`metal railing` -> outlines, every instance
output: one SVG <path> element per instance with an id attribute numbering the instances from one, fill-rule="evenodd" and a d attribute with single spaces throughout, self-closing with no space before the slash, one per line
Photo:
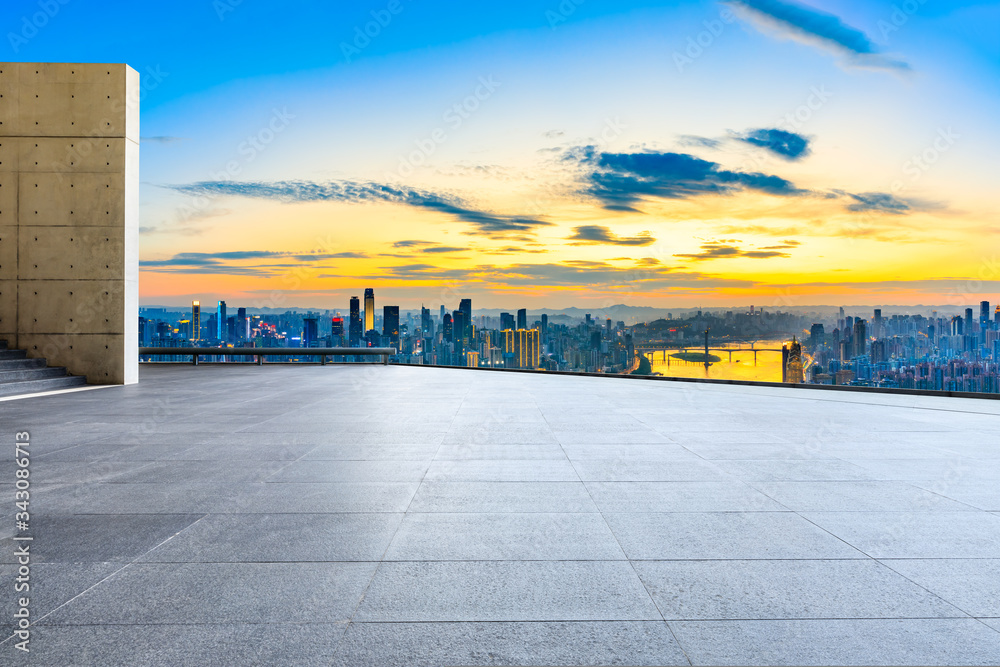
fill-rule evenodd
<path id="1" fill-rule="evenodd" d="M 296 357 L 318 357 L 321 364 L 326 365 L 329 356 L 377 356 L 382 358 L 382 363 L 387 364 L 390 356 L 397 354 L 396 348 L 345 348 L 341 347 L 323 348 L 229 348 L 207 347 L 139 347 L 139 356 L 191 356 L 193 365 L 198 365 L 200 356 L 255 357 L 257 365 L 262 365 L 265 357 L 273 356 Z"/>

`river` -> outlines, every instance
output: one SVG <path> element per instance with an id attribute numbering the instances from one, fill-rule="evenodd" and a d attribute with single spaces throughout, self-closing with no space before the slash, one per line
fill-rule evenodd
<path id="1" fill-rule="evenodd" d="M 706 369 L 704 363 L 696 362 L 685 362 L 669 356 L 678 351 L 668 351 L 669 364 L 664 360 L 662 351 L 647 353 L 647 357 L 651 359 L 653 374 L 658 373 L 664 376 L 754 381 L 782 382 L 782 373 L 780 348 L 788 341 L 774 340 L 772 341 L 760 341 L 755 344 L 755 348 L 778 350 L 777 352 L 759 351 L 755 363 L 753 351 L 745 343 L 740 350 L 738 345 L 726 346 L 733 348 L 732 361 L 728 352 L 711 349 L 724 346 L 718 345 L 710 345 L 710 354 L 721 357 L 721 361 L 714 362 Z M 688 352 L 698 352 L 699 348 L 692 346 Z"/>

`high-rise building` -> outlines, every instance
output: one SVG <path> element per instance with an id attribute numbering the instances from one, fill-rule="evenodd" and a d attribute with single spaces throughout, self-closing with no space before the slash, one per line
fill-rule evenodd
<path id="1" fill-rule="evenodd" d="M 360 316 L 360 299 L 356 296 L 350 297 L 349 316 L 349 346 L 353 348 L 360 346 L 363 335 L 362 326 L 362 322 Z"/>
<path id="2" fill-rule="evenodd" d="M 303 319 L 302 348 L 318 347 L 318 318 L 314 317 L 307 317 Z"/>
<path id="3" fill-rule="evenodd" d="M 470 297 L 465 299 L 461 299 L 459 309 L 464 315 L 464 329 L 462 334 L 462 338 L 465 344 L 468 345 L 472 338 L 472 329 L 473 325 L 472 312 L 472 301 Z"/>
<path id="4" fill-rule="evenodd" d="M 801 349 L 801 345 L 793 336 L 793 341 L 789 344 L 783 346 L 783 382 L 800 384 L 804 381 Z M 863 323 L 863 320 L 857 320 Z"/>
<path id="5" fill-rule="evenodd" d="M 810 347 L 815 350 L 821 347 L 825 341 L 825 326 L 821 323 L 812 324 L 810 331 Z"/>
<path id="6" fill-rule="evenodd" d="M 514 332 L 514 353 L 516 361 L 516 367 L 526 369 L 534 369 L 538 368 L 540 350 L 539 345 L 539 333 L 537 329 L 519 329 Z"/>
<path id="7" fill-rule="evenodd" d="M 454 342 L 452 316 L 445 312 L 442 322 L 442 335 L 444 342 Z"/>
<path id="8" fill-rule="evenodd" d="M 364 307 L 365 311 L 364 320 L 364 332 L 367 336 L 367 332 L 374 329 L 375 325 L 375 300 L 373 288 L 366 288 L 364 292 Z"/>
<path id="9" fill-rule="evenodd" d="M 226 341 L 228 336 L 227 325 L 227 311 L 226 302 L 222 300 L 219 300 L 217 306 L 216 320 L 217 324 L 217 328 L 215 332 L 216 338 L 221 341 Z"/>
<path id="10" fill-rule="evenodd" d="M 339 315 L 331 318 L 331 345 L 335 347 L 342 347 L 346 346 L 345 333 L 344 318 L 338 314 Z"/>
<path id="11" fill-rule="evenodd" d="M 421 306 L 421 334 L 423 338 L 430 338 L 433 334 L 433 326 L 429 309 Z"/>
<path id="12" fill-rule="evenodd" d="M 966 333 L 972 333 L 973 317 L 973 308 L 965 308 L 965 329 Z"/>
<path id="13" fill-rule="evenodd" d="M 192 304 L 191 330 L 190 337 L 191 340 L 200 340 L 201 336 L 201 318 L 200 301 L 193 301 Z"/>
<path id="14" fill-rule="evenodd" d="M 1000 326 L 1000 304 L 998 304 L 995 309 L 994 314 L 994 323 L 999 326 Z"/>
<path id="15" fill-rule="evenodd" d="M 980 304 L 980 323 L 982 329 L 986 329 L 990 321 L 989 316 L 989 301 L 983 300 Z"/>
<path id="16" fill-rule="evenodd" d="M 243 341 L 248 340 L 250 336 L 249 318 L 247 316 L 246 308 L 240 307 L 237 312 L 237 341 Z"/>
<path id="17" fill-rule="evenodd" d="M 517 312 L 517 329 L 527 330 L 527 313 L 526 309 L 519 309 Z"/>
<path id="18" fill-rule="evenodd" d="M 952 318 L 951 325 L 951 336 L 960 336 L 964 334 L 965 330 L 964 322 L 961 317 L 956 315 Z"/>
<path id="19" fill-rule="evenodd" d="M 466 320 L 466 313 L 461 310 L 457 310 L 452 313 L 452 320 L 453 340 L 455 344 L 457 353 L 468 346 L 469 339 L 467 337 L 468 329 L 469 325 Z"/>
<path id="20" fill-rule="evenodd" d="M 383 306 L 383 336 L 391 339 L 391 345 L 398 348 L 399 344 L 399 306 Z"/>
<path id="21" fill-rule="evenodd" d="M 853 356 L 861 356 L 867 353 L 868 334 L 867 329 L 867 324 L 865 320 L 861 318 L 857 318 L 854 322 L 853 331 L 853 339 L 854 345 Z"/>
<path id="22" fill-rule="evenodd" d="M 543 313 L 541 316 L 541 329 L 540 334 L 543 339 L 547 338 L 548 334 L 548 315 Z"/>
<path id="23" fill-rule="evenodd" d="M 515 319 L 513 315 L 509 313 L 503 312 L 500 315 L 500 322 L 501 320 L 500 329 L 503 330 L 514 330 L 516 327 Z"/>

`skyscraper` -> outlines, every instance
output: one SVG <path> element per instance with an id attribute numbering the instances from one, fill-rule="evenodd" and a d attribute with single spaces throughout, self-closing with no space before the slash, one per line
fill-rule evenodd
<path id="1" fill-rule="evenodd" d="M 814 351 L 823 345 L 825 341 L 825 326 L 821 323 L 817 323 L 812 325 L 810 332 L 810 346 Z"/>
<path id="2" fill-rule="evenodd" d="M 867 329 L 867 324 L 865 320 L 861 318 L 857 318 L 854 322 L 853 331 L 853 340 L 854 348 L 852 356 L 861 356 L 867 353 L 868 334 Z"/>
<path id="3" fill-rule="evenodd" d="M 510 313 L 502 312 L 500 314 L 501 330 L 513 330 L 516 328 L 514 316 Z"/>
<path id="4" fill-rule="evenodd" d="M 247 316 L 246 308 L 240 307 L 237 312 L 237 322 L 236 326 L 237 334 L 237 341 L 243 341 L 248 340 L 250 336 L 249 320 Z"/>
<path id="5" fill-rule="evenodd" d="M 980 323 L 982 329 L 986 329 L 989 322 L 989 317 L 990 313 L 989 306 L 989 301 L 981 301 L 980 308 Z"/>
<path id="6" fill-rule="evenodd" d="M 344 346 L 344 336 L 345 332 L 344 325 L 344 318 L 342 317 L 338 316 L 331 319 L 331 328 L 332 344 L 337 347 Z"/>
<path id="7" fill-rule="evenodd" d="M 375 328 L 375 300 L 373 288 L 366 288 L 364 292 L 364 306 L 365 310 L 364 323 L 364 334 L 367 335 L 367 332 Z"/>
<path id="8" fill-rule="evenodd" d="M 472 337 L 472 301 L 470 297 L 465 299 L 461 299 L 459 309 L 464 315 L 464 329 L 462 333 L 462 337 L 464 344 L 468 345 L 468 344 Z"/>
<path id="9" fill-rule="evenodd" d="M 514 352 L 517 368 L 534 369 L 538 368 L 539 358 L 539 333 L 537 329 L 518 329 L 514 334 Z"/>
<path id="10" fill-rule="evenodd" d="M 308 317 L 303 319 L 302 348 L 318 347 L 318 318 L 314 317 Z"/>
<path id="11" fill-rule="evenodd" d="M 360 317 L 360 299 L 356 296 L 350 297 L 349 318 L 349 347 L 360 347 L 360 343 L 363 336 L 362 327 L 362 323 Z"/>
<path id="12" fill-rule="evenodd" d="M 201 320 L 200 301 L 193 301 L 192 304 L 191 333 L 191 340 L 200 340 L 201 336 Z"/>
<path id="13" fill-rule="evenodd" d="M 548 332 L 548 315 L 543 313 L 541 316 L 541 329 L 540 334 L 543 339 L 547 338 Z"/>
<path id="14" fill-rule="evenodd" d="M 453 327 L 452 316 L 445 312 L 442 322 L 442 336 L 444 342 L 453 342 L 454 339 L 453 334 Z"/>
<path id="15" fill-rule="evenodd" d="M 423 338 L 430 338 L 433 333 L 433 327 L 430 312 L 430 310 L 421 306 L 421 334 Z"/>
<path id="16" fill-rule="evenodd" d="M 390 339 L 392 345 L 398 348 L 399 342 L 399 306 L 383 306 L 383 336 Z"/>
<path id="17" fill-rule="evenodd" d="M 461 310 L 455 310 L 452 315 L 453 338 L 456 348 L 459 352 L 468 345 L 467 331 L 469 326 L 466 320 L 466 313 Z"/>
<path id="18" fill-rule="evenodd" d="M 517 329 L 527 329 L 527 310 L 522 308 L 517 311 Z"/>
<path id="19" fill-rule="evenodd" d="M 227 341 L 227 315 L 226 302 L 222 300 L 219 300 L 217 306 L 216 322 L 217 322 L 216 338 L 221 341 Z"/>
<path id="20" fill-rule="evenodd" d="M 973 320 L 973 308 L 965 308 L 965 332 L 971 334 L 973 327 L 972 328 Z"/>

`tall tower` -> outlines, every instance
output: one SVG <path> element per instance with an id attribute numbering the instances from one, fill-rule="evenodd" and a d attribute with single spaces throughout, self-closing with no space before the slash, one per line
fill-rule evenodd
<path id="1" fill-rule="evenodd" d="M 383 306 L 383 336 L 390 338 L 392 345 L 398 347 L 399 343 L 399 306 Z"/>
<path id="2" fill-rule="evenodd" d="M 240 307 L 237 312 L 237 339 L 240 341 L 244 341 L 250 339 L 249 320 L 247 316 L 246 308 Z"/>
<path id="3" fill-rule="evenodd" d="M 462 335 L 463 341 L 467 344 L 471 341 L 472 335 L 472 301 L 470 297 L 465 299 L 461 299 L 459 309 L 464 315 L 464 329 Z"/>
<path id="4" fill-rule="evenodd" d="M 375 300 L 373 288 L 366 288 L 364 294 L 364 307 L 365 311 L 364 334 L 373 329 L 375 325 L 374 321 L 375 315 Z"/>
<path id="5" fill-rule="evenodd" d="M 195 341 L 200 340 L 201 334 L 201 318 L 200 301 L 192 301 L 192 312 L 191 325 L 192 329 L 191 334 L 191 340 Z"/>
<path id="6" fill-rule="evenodd" d="M 350 297 L 349 318 L 349 329 L 348 334 L 350 347 L 359 347 L 363 336 L 362 327 L 362 323 L 360 317 L 360 299 L 356 296 Z"/>
<path id="7" fill-rule="evenodd" d="M 217 306 L 217 325 L 216 338 L 222 341 L 226 341 L 227 337 L 227 311 L 226 302 L 222 300 L 219 300 Z"/>
<path id="8" fill-rule="evenodd" d="M 517 324 L 516 322 L 517 329 L 527 329 L 527 310 L 522 308 L 517 311 Z"/>

